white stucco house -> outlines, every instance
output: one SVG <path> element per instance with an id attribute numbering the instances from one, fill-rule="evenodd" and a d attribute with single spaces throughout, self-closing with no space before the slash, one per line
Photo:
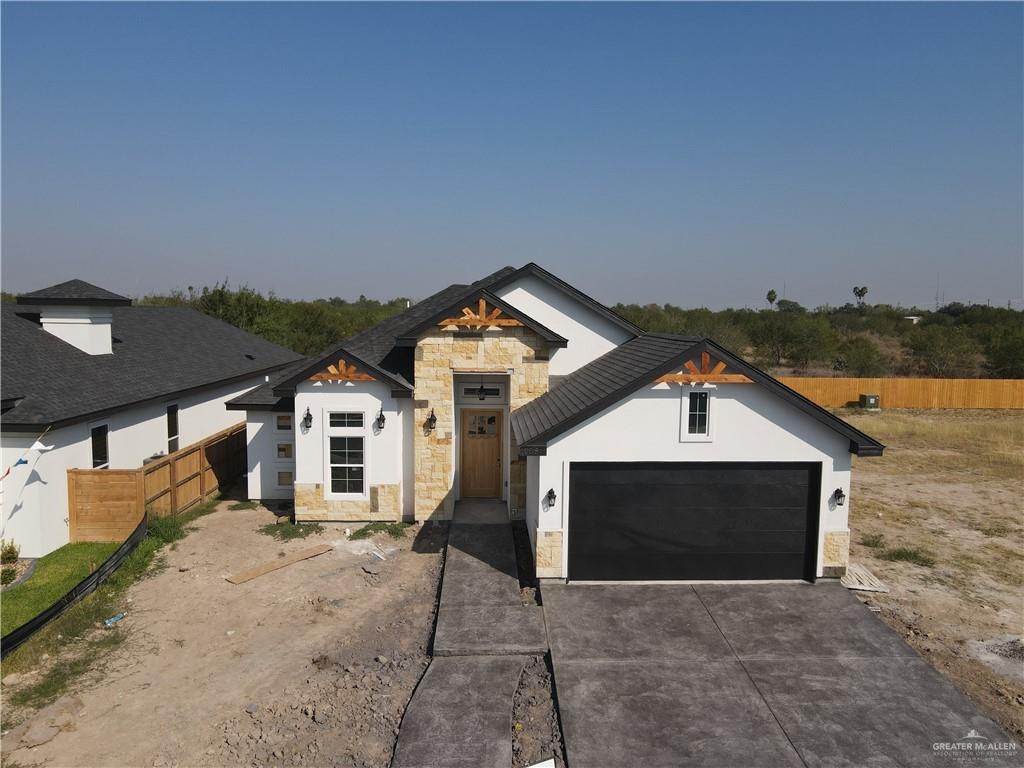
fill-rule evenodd
<path id="1" fill-rule="evenodd" d="M 17 297 L 17 303 L 3 303 L 0 331 L 2 374 L 0 381 L 0 446 L 3 466 L 1 538 L 20 544 L 22 557 L 39 557 L 69 542 L 67 472 L 70 468 L 136 468 L 147 458 L 176 450 L 240 422 L 239 414 L 226 409 L 225 402 L 266 382 L 269 375 L 300 358 L 297 354 L 193 310 L 179 307 L 133 306 L 131 300 L 77 279 Z"/>
<path id="2" fill-rule="evenodd" d="M 433 520 L 449 519 L 459 498 L 500 499 L 510 519 L 526 519 L 539 577 L 574 580 L 722 580 L 813 579 L 842 574 L 847 562 L 851 455 L 880 456 L 884 446 L 708 339 L 647 333 L 534 263 L 518 269 L 507 267 L 473 284 L 454 284 L 373 328 L 278 373 L 270 382 L 231 401 L 227 407 L 246 411 L 250 494 L 252 499 L 293 499 L 298 521 Z"/>

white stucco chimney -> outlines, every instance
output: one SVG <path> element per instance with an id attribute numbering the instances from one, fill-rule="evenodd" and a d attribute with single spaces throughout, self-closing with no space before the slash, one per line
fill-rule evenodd
<path id="1" fill-rule="evenodd" d="M 108 309 L 85 306 L 49 306 L 40 308 L 40 322 L 43 330 L 56 336 L 62 340 L 91 355 L 112 354 L 112 312 Z"/>
<path id="2" fill-rule="evenodd" d="M 38 306 L 42 330 L 91 355 L 113 354 L 113 307 L 131 306 L 131 300 L 80 280 L 72 280 L 54 286 L 18 296 L 17 303 Z"/>

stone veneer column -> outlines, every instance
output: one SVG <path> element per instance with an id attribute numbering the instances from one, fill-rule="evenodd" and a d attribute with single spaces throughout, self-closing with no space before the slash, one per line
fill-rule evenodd
<path id="1" fill-rule="evenodd" d="M 437 330 L 419 339 L 415 352 L 415 377 L 414 406 L 415 516 L 417 520 L 450 519 L 453 513 L 455 493 L 452 486 L 454 473 L 453 439 L 454 435 L 453 369 L 500 372 L 514 371 L 509 378 L 509 406 L 512 411 L 547 391 L 548 369 L 546 346 L 533 332 L 521 327 L 507 327 L 495 332 L 485 331 L 483 338 L 458 337 L 452 332 Z M 525 465 L 514 446 L 510 461 L 509 504 L 522 516 L 525 503 Z M 428 434 L 423 426 L 432 410 L 437 419 L 436 428 Z M 502 426 L 506 435 L 511 434 L 511 426 L 507 423 Z"/>
<path id="2" fill-rule="evenodd" d="M 823 551 L 823 577 L 840 577 L 845 575 L 848 566 L 850 537 L 849 531 L 834 531 L 825 533 Z"/>

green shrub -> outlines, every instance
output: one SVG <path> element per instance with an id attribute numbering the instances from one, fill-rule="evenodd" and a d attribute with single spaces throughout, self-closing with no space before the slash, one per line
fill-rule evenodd
<path id="1" fill-rule="evenodd" d="M 0 540 L 0 563 L 7 565 L 15 563 L 20 558 L 20 546 L 13 541 Z"/>
<path id="2" fill-rule="evenodd" d="M 16 578 L 16 568 L 9 566 L 0 568 L 0 585 L 7 585 L 13 582 Z"/>
<path id="3" fill-rule="evenodd" d="M 924 567 L 931 567 L 935 565 L 935 559 L 929 554 L 921 550 L 915 548 L 901 547 L 887 549 L 878 556 L 882 559 L 892 561 L 909 562 L 916 565 Z"/>
<path id="4" fill-rule="evenodd" d="M 397 523 L 375 522 L 356 530 L 349 536 L 349 540 L 356 540 L 368 538 L 377 533 L 386 533 L 392 538 L 403 538 L 405 529 L 411 524 L 402 522 Z"/>
<path id="5" fill-rule="evenodd" d="M 884 542 L 884 536 L 881 534 L 865 534 L 860 541 L 861 545 L 871 548 L 877 548 L 883 546 Z"/>
<path id="6" fill-rule="evenodd" d="M 313 534 L 319 534 L 323 532 L 323 526 L 317 523 L 307 524 L 285 523 L 271 523 L 258 528 L 259 532 L 279 540 L 290 540 L 307 537 Z"/>

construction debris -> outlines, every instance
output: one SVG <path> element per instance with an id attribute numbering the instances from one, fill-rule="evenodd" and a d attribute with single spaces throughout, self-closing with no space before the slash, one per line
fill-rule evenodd
<path id="1" fill-rule="evenodd" d="M 865 566 L 855 563 L 851 563 L 848 567 L 845 575 L 841 578 L 840 583 L 846 588 L 851 590 L 888 593 L 889 589 L 886 585 L 871 573 Z"/>
<path id="2" fill-rule="evenodd" d="M 233 584 L 240 584 L 297 562 L 323 554 L 331 550 L 331 546 L 325 544 L 302 550 L 293 554 L 252 568 L 231 576 L 225 576 L 226 580 Z"/>

